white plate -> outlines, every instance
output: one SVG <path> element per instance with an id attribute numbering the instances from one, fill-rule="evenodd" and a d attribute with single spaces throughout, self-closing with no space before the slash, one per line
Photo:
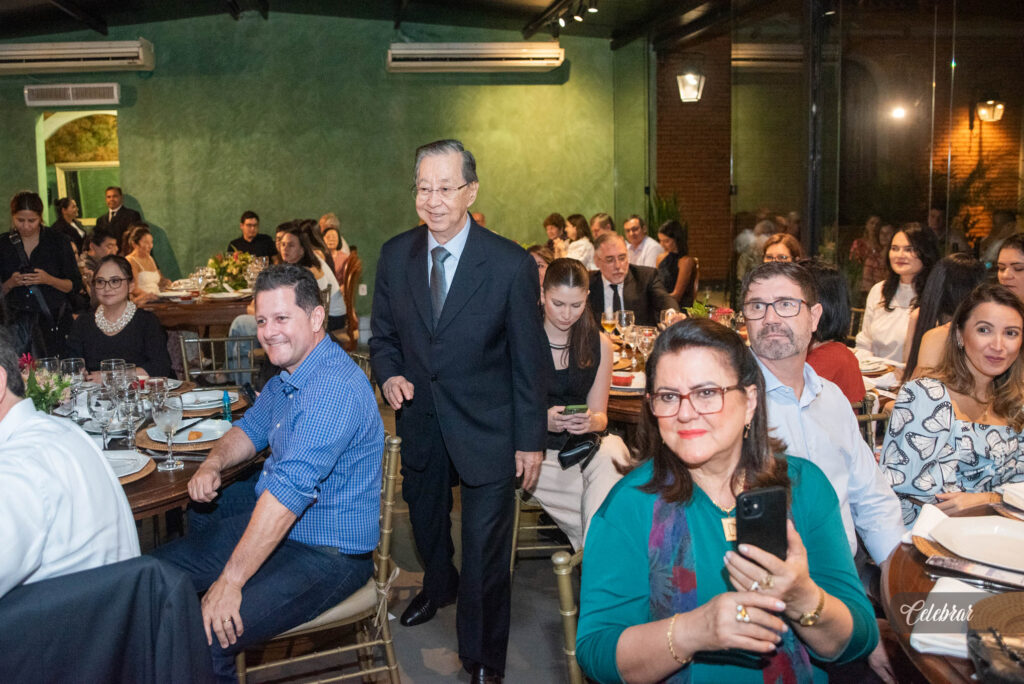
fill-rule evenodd
<path id="1" fill-rule="evenodd" d="M 183 384 L 182 380 L 171 378 L 167 378 L 165 386 L 167 390 L 174 390 L 178 388 Z"/>
<path id="2" fill-rule="evenodd" d="M 212 441 L 221 438 L 231 427 L 231 422 L 217 419 L 208 419 L 200 422 L 175 436 L 173 444 L 193 444 Z M 147 436 L 154 441 L 166 445 L 166 434 L 154 425 L 146 430 Z M 188 437 L 190 432 L 201 432 L 200 438 L 189 440 Z"/>
<path id="3" fill-rule="evenodd" d="M 187 290 L 173 290 L 163 290 L 156 294 L 162 299 L 170 299 L 190 296 L 191 292 Z"/>
<path id="4" fill-rule="evenodd" d="M 102 434 L 102 428 L 91 419 L 87 419 L 85 423 L 81 425 L 82 429 L 91 434 L 98 435 Z M 122 434 L 125 432 L 123 422 L 119 421 L 110 423 L 107 431 L 108 437 L 113 435 Z"/>
<path id="5" fill-rule="evenodd" d="M 983 516 L 981 517 L 968 517 L 948 518 L 937 525 L 931 531 L 931 536 L 936 541 L 958 555 L 978 562 L 1014 570 L 1020 572 L 1024 572 L 1024 522 L 1012 520 L 1001 516 Z"/>
<path id="6" fill-rule="evenodd" d="M 84 381 L 79 387 L 79 392 L 84 392 L 101 387 L 100 383 L 89 381 Z"/>
<path id="7" fill-rule="evenodd" d="M 873 373 L 888 371 L 888 366 L 883 363 L 875 361 L 861 361 L 859 364 L 860 373 Z"/>
<path id="8" fill-rule="evenodd" d="M 227 300 L 242 299 L 248 295 L 237 292 L 217 292 L 215 293 L 209 293 L 203 295 L 205 299 L 214 300 Z"/>
<path id="9" fill-rule="evenodd" d="M 224 390 L 194 390 L 181 394 L 182 402 L 184 410 L 201 410 L 222 407 L 223 395 Z M 229 402 L 233 403 L 238 400 L 238 392 L 228 391 Z"/>
<path id="10" fill-rule="evenodd" d="M 136 451 L 120 450 L 106 450 L 102 453 L 111 467 L 116 477 L 121 478 L 138 472 L 144 468 L 150 460 L 149 457 Z"/>
<path id="11" fill-rule="evenodd" d="M 631 384 L 627 386 L 612 384 L 610 390 L 615 391 L 634 393 L 642 393 L 645 388 L 645 372 L 614 371 L 613 377 L 627 374 L 631 376 Z"/>

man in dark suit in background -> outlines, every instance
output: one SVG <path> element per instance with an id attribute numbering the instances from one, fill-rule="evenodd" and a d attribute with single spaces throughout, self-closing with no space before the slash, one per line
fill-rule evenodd
<path id="1" fill-rule="evenodd" d="M 653 326 L 658 324 L 661 312 L 666 309 L 676 309 L 679 305 L 665 289 L 657 272 L 654 268 L 629 264 L 627 248 L 624 238 L 616 233 L 605 232 L 596 240 L 594 262 L 599 270 L 590 276 L 589 306 L 598 324 L 601 320 L 602 312 L 612 312 L 624 309 L 634 311 L 636 325 Z"/>
<path id="2" fill-rule="evenodd" d="M 130 226 L 142 220 L 139 213 L 129 208 L 123 206 L 123 197 L 122 188 L 115 186 L 109 186 L 105 192 L 105 201 L 108 207 L 108 213 L 97 218 L 95 228 L 112 235 L 116 238 L 119 245 L 122 243 L 123 235 Z"/>
<path id="3" fill-rule="evenodd" d="M 442 140 L 417 149 L 415 182 L 416 210 L 425 224 L 390 239 L 382 248 L 377 273 L 372 314 L 371 363 L 385 399 L 396 411 L 396 425 L 402 444 L 403 497 L 409 505 L 415 542 L 425 568 L 423 588 L 404 611 L 400 622 L 409 627 L 431 620 L 439 607 L 458 599 L 457 624 L 460 657 L 473 682 L 500 682 L 504 671 L 510 616 L 510 576 L 509 571 L 515 478 L 522 475 L 525 490 L 535 486 L 542 461 L 546 430 L 546 379 L 542 370 L 551 361 L 538 310 L 539 289 L 536 263 L 521 247 L 477 225 L 467 213 L 479 189 L 474 157 L 456 140 Z M 462 578 L 453 566 L 451 531 L 452 486 L 461 482 L 462 526 Z"/>

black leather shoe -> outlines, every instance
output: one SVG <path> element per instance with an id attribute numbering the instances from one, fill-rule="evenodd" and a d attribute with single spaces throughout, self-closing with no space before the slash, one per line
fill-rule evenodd
<path id="1" fill-rule="evenodd" d="M 427 596 L 423 591 L 415 596 L 402 614 L 399 622 L 404 626 L 409 627 L 418 625 L 427 622 L 433 618 L 439 608 L 452 603 L 452 601 L 438 603 Z"/>
<path id="2" fill-rule="evenodd" d="M 482 665 L 476 665 L 470 672 L 471 676 L 470 680 L 472 684 L 502 684 L 502 676 L 490 668 Z"/>

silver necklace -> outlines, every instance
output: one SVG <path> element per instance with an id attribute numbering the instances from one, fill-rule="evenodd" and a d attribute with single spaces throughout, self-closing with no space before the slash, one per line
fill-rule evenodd
<path id="1" fill-rule="evenodd" d="M 125 328 L 132 319 L 137 309 L 136 305 L 129 301 L 126 306 L 124 311 L 118 319 L 112 322 L 107 319 L 104 314 L 104 307 L 100 304 L 95 313 L 95 322 L 98 328 L 104 333 L 109 336 L 115 335 Z"/>

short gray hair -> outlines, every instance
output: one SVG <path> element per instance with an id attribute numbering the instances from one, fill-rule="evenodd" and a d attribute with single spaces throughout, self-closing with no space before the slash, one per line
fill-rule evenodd
<path id="1" fill-rule="evenodd" d="M 429 143 L 418 148 L 415 157 L 414 184 L 418 182 L 418 174 L 421 162 L 424 157 L 454 153 L 462 155 L 462 172 L 463 178 L 466 183 L 478 182 L 475 158 L 472 153 L 465 149 L 460 141 L 452 139 L 446 139 Z"/>
<path id="2" fill-rule="evenodd" d="M 335 213 L 329 212 L 320 217 L 319 221 L 324 223 L 326 228 L 332 228 L 340 230 L 341 225 L 340 220 Z"/>
<path id="3" fill-rule="evenodd" d="M 6 387 L 16 397 L 25 397 L 25 389 L 19 366 L 17 350 L 13 331 L 0 326 L 0 365 L 5 371 L 7 376 Z"/>

